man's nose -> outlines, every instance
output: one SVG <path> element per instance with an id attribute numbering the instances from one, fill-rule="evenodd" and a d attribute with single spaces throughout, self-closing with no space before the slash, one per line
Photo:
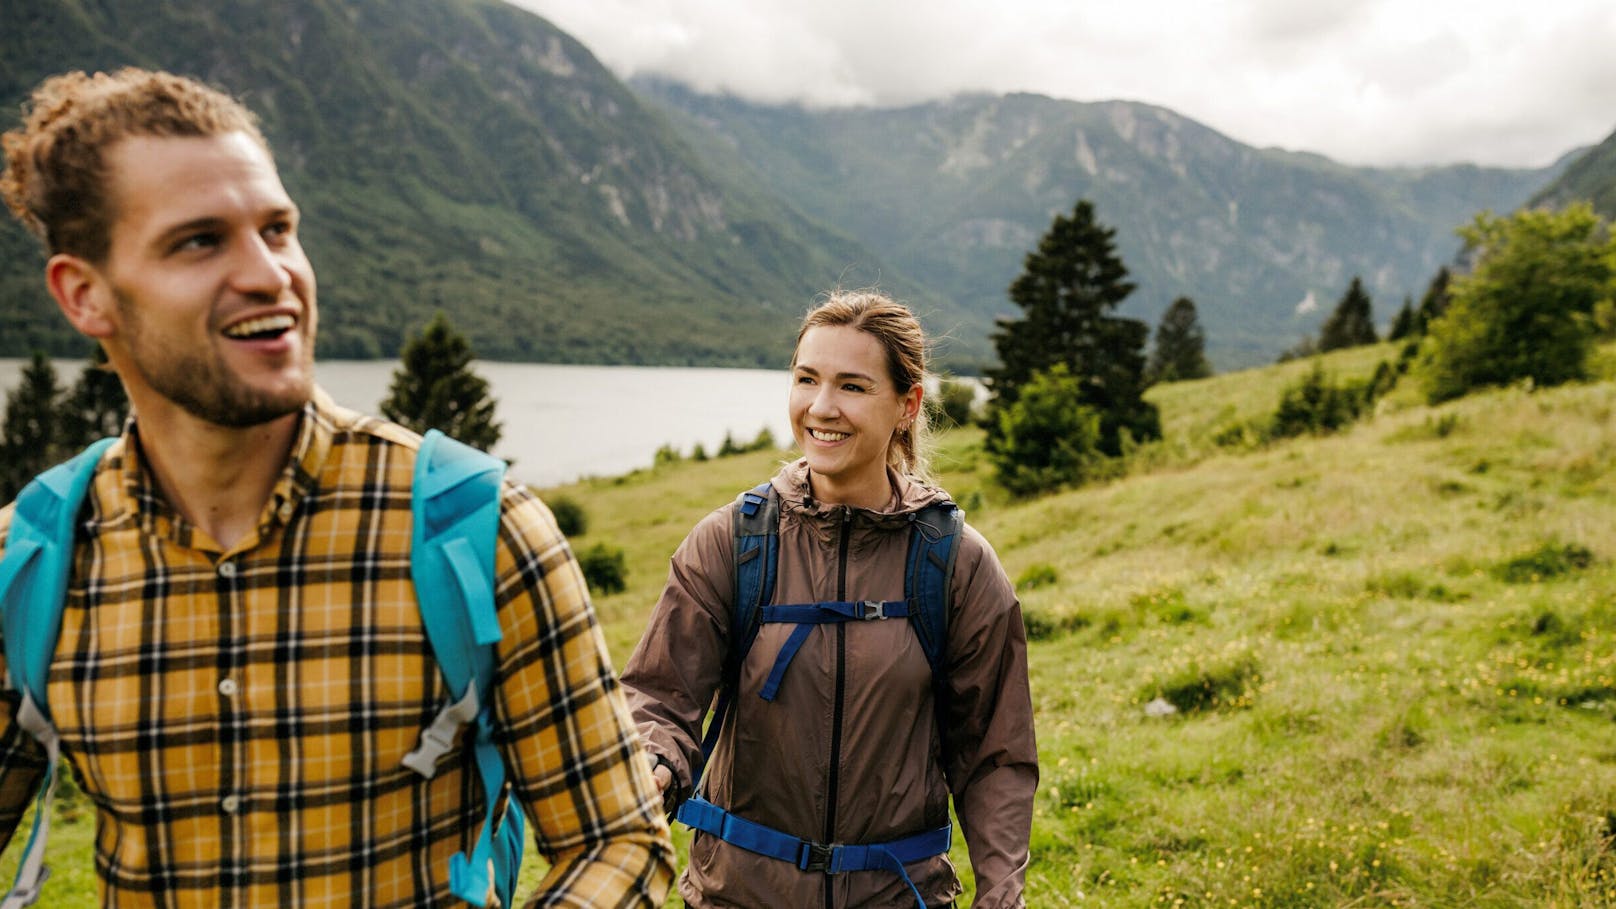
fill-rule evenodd
<path id="1" fill-rule="evenodd" d="M 264 295 L 278 297 L 291 283 L 290 266 L 278 249 L 271 246 L 262 236 L 255 232 L 246 237 L 239 246 L 239 253 L 232 275 L 233 286 L 242 293 Z"/>

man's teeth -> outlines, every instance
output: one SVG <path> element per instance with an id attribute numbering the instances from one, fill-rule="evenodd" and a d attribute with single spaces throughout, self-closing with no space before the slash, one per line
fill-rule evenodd
<path id="1" fill-rule="evenodd" d="M 837 442 L 849 437 L 850 434 L 846 433 L 834 432 L 816 429 L 810 429 L 809 431 L 813 438 L 820 441 L 827 442 Z"/>
<path id="2" fill-rule="evenodd" d="M 244 338 L 265 334 L 278 334 L 292 329 L 296 323 L 294 317 L 286 314 L 278 314 L 248 320 L 228 327 L 224 333 L 231 338 Z"/>

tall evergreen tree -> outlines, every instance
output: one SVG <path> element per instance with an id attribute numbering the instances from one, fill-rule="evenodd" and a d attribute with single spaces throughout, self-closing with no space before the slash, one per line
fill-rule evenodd
<path id="1" fill-rule="evenodd" d="M 1193 301 L 1186 297 L 1179 297 L 1169 306 L 1156 330 L 1154 347 L 1147 370 L 1147 378 L 1150 383 L 1202 378 L 1212 375 L 1211 366 L 1205 355 L 1205 336 Z"/>
<path id="2" fill-rule="evenodd" d="M 1446 312 L 1451 299 L 1450 287 L 1451 273 L 1447 266 L 1442 266 L 1433 277 L 1424 294 L 1417 312 L 1418 333 L 1424 335 L 1434 321 Z"/>
<path id="3" fill-rule="evenodd" d="M 452 327 L 443 313 L 439 312 L 421 334 L 408 339 L 402 351 L 400 367 L 394 371 L 388 398 L 381 405 L 382 412 L 390 419 L 418 432 L 435 428 L 462 442 L 484 450 L 492 449 L 502 435 L 502 427 L 495 417 L 496 400 L 490 396 L 488 383 L 469 367 L 474 354 L 467 340 Z"/>
<path id="4" fill-rule="evenodd" d="M 1354 276 L 1346 292 L 1321 329 L 1318 345 L 1320 352 L 1376 343 L 1378 338 L 1373 322 L 1371 301 L 1358 276 Z"/>
<path id="5" fill-rule="evenodd" d="M 1419 329 L 1419 320 L 1410 298 L 1405 295 L 1405 301 L 1395 317 L 1387 336 L 1387 340 L 1396 341 L 1411 337 L 1417 334 Z"/>
<path id="6" fill-rule="evenodd" d="M 121 381 L 109 365 L 104 349 L 98 343 L 93 349 L 90 360 L 62 402 L 60 409 L 59 435 L 62 447 L 69 451 L 77 450 L 102 437 L 118 434 L 128 414 L 129 404 Z"/>
<path id="7" fill-rule="evenodd" d="M 62 394 L 54 367 L 42 352 L 36 351 L 22 373 L 22 382 L 6 395 L 4 422 L 0 426 L 0 503 L 11 502 L 32 477 L 58 460 L 61 449 L 57 429 L 57 403 Z"/>
<path id="8" fill-rule="evenodd" d="M 1015 403 L 1021 389 L 1036 374 L 1063 363 L 1082 388 L 1083 404 L 1094 409 L 1100 417 L 1099 449 L 1109 455 L 1121 454 L 1123 430 L 1138 440 L 1160 437 L 1160 419 L 1155 406 L 1143 400 L 1146 341 L 1150 331 L 1144 322 L 1110 315 L 1135 287 L 1114 247 L 1114 230 L 1097 223 L 1091 202 L 1080 199 L 1070 216 L 1057 215 L 1036 249 L 1025 257 L 1023 273 L 1009 286 L 1010 299 L 1024 311 L 1021 319 L 1000 319 L 993 338 L 1001 365 L 987 373 L 994 396 L 987 419 L 989 448 L 1000 443 L 998 415 Z"/>

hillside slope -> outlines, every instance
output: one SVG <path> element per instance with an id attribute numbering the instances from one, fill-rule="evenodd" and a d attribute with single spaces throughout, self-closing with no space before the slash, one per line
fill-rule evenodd
<path id="1" fill-rule="evenodd" d="M 1561 175 L 1533 197 L 1531 204 L 1535 206 L 1561 207 L 1573 201 L 1586 201 L 1592 204 L 1597 212 L 1609 220 L 1616 220 L 1616 132 L 1571 162 Z"/>
<path id="2" fill-rule="evenodd" d="M 1203 430 L 1268 412 L 1290 373 L 1309 364 L 1291 364 L 1156 389 L 1170 437 L 1126 479 L 1023 503 L 1007 502 L 993 486 L 975 432 L 951 434 L 942 453 L 943 479 L 1018 579 L 1028 624 L 1042 768 L 1034 825 L 1029 904 L 1042 907 L 1247 906 L 1606 906 L 1616 878 L 1606 813 L 1616 810 L 1616 754 L 1609 741 L 1616 710 L 1616 384 L 1608 382 L 1536 392 L 1501 390 L 1430 409 L 1400 392 L 1350 432 L 1237 452 L 1202 446 Z M 583 502 L 592 522 L 579 547 L 604 542 L 627 549 L 630 590 L 600 601 L 617 661 L 633 647 L 665 576 L 667 553 L 700 516 L 770 471 L 775 457 L 758 455 L 676 465 L 547 492 Z M 1366 375 L 1390 347 L 1328 356 L 1327 372 Z M 1148 717 L 1143 707 L 1159 697 L 1179 705 L 1176 716 Z"/>

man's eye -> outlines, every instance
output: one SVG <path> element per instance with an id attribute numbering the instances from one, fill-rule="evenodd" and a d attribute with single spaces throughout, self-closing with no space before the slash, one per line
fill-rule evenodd
<path id="1" fill-rule="evenodd" d="M 281 238 L 288 236 L 294 233 L 294 225 L 289 221 L 279 221 L 266 226 L 263 233 L 267 236 Z"/>
<path id="2" fill-rule="evenodd" d="M 208 249 L 219 245 L 220 237 L 216 232 L 203 232 L 182 237 L 175 245 L 175 251 L 183 251 L 197 249 Z"/>

